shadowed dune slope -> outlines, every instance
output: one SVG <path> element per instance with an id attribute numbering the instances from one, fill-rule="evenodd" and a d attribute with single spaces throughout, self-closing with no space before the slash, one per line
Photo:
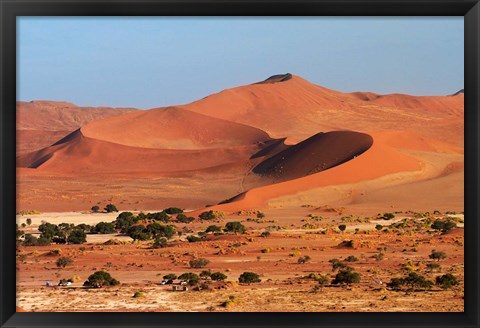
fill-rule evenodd
<path id="1" fill-rule="evenodd" d="M 280 152 L 258 164 L 252 171 L 258 175 L 271 177 L 278 182 L 297 178 L 323 171 L 348 161 L 361 154 L 371 147 L 373 141 L 372 137 L 366 134 L 349 131 L 335 131 L 326 133 L 319 133 L 303 141 Z"/>
<path id="2" fill-rule="evenodd" d="M 236 123 L 215 118 L 174 107 L 158 108 L 145 111 L 131 113 L 94 122 L 82 127 L 82 132 L 86 137 L 134 147 L 165 149 L 199 149 L 227 147 L 252 144 L 269 140 L 268 134 L 259 129 Z"/>
<path id="3" fill-rule="evenodd" d="M 423 170 L 424 165 L 421 161 L 410 155 L 405 154 L 389 146 L 386 141 L 389 140 L 382 134 L 374 134 L 372 137 L 374 141 L 370 148 L 361 155 L 353 159 L 324 171 L 295 179 L 251 189 L 230 199 L 230 203 L 215 206 L 210 209 L 227 210 L 258 208 L 266 205 L 269 200 L 288 195 L 294 198 L 296 194 L 303 191 L 325 186 L 334 186 L 376 179 L 389 174 L 398 174 L 402 172 L 411 172 Z"/>

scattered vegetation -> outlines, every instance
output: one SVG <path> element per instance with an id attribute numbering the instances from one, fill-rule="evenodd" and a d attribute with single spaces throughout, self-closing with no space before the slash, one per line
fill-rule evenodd
<path id="1" fill-rule="evenodd" d="M 198 258 L 200 259 L 196 259 L 189 261 L 189 263 L 190 267 L 195 268 L 202 268 L 209 264 L 210 262 L 209 260 L 202 258 Z"/>
<path id="2" fill-rule="evenodd" d="M 56 262 L 56 266 L 60 268 L 65 268 L 65 267 L 73 264 L 73 260 L 71 258 L 67 257 L 59 257 Z"/>

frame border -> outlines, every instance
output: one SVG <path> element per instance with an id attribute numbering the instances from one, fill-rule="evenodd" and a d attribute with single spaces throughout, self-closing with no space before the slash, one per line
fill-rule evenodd
<path id="1" fill-rule="evenodd" d="M 241 327 L 251 326 L 314 327 L 479 327 L 480 320 L 479 305 L 480 291 L 478 279 L 479 271 L 480 229 L 475 217 L 480 219 L 478 186 L 480 181 L 478 172 L 480 155 L 479 149 L 480 131 L 479 67 L 480 55 L 480 5 L 477 0 L 325 0 L 243 0 L 99 0 L 0 0 L 0 59 L 1 63 L 0 98 L 1 102 L 0 125 L 0 172 L 0 207 L 3 217 L 0 221 L 0 327 L 163 327 L 208 326 Z M 465 284 L 469 286 L 465 291 L 465 313 L 457 313 L 255 313 L 15 313 L 16 283 L 14 240 L 13 232 L 16 203 L 15 153 L 16 115 L 16 16 L 338 16 L 346 16 L 464 16 L 465 32 L 465 144 L 465 171 L 468 177 L 465 181 L 465 211 L 472 219 L 465 230 Z"/>

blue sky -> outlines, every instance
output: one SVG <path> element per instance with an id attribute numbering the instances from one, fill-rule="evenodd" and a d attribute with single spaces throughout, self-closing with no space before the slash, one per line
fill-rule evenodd
<path id="1" fill-rule="evenodd" d="M 17 99 L 26 101 L 43 99 L 69 101 L 81 106 L 103 106 L 149 108 L 188 103 L 224 89 L 256 82 L 275 74 L 290 72 L 319 85 L 345 92 L 366 91 L 381 93 L 404 93 L 416 95 L 441 95 L 453 93 L 464 87 L 464 48 L 463 17 L 245 17 L 19 17 L 17 21 Z"/>

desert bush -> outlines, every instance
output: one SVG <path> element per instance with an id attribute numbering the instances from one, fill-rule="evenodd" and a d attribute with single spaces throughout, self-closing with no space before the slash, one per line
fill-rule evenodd
<path id="1" fill-rule="evenodd" d="M 175 226 L 171 225 L 162 225 L 158 223 L 154 223 L 148 224 L 143 232 L 145 233 L 149 233 L 155 237 L 157 236 L 162 237 L 169 239 L 176 233 Z"/>
<path id="2" fill-rule="evenodd" d="M 334 259 L 330 259 L 329 261 L 332 265 L 332 271 L 335 271 L 339 269 L 345 269 L 350 268 L 345 263 L 335 258 Z"/>
<path id="3" fill-rule="evenodd" d="M 343 241 L 337 246 L 342 247 L 353 248 L 354 246 L 354 241 L 352 240 L 345 240 Z"/>
<path id="4" fill-rule="evenodd" d="M 190 236 L 186 236 L 188 237 L 186 238 L 188 242 L 198 242 L 204 240 L 201 237 L 193 235 L 188 235 Z"/>
<path id="5" fill-rule="evenodd" d="M 104 271 L 98 271 L 88 277 L 87 281 L 85 281 L 83 285 L 89 287 L 100 288 L 104 286 L 115 286 L 120 284 L 120 282 L 113 278 L 108 272 Z"/>
<path id="6" fill-rule="evenodd" d="M 160 211 L 162 212 L 158 212 L 150 213 L 146 214 L 145 218 L 143 219 L 159 221 L 166 223 L 170 221 L 170 216 L 164 211 Z"/>
<path id="7" fill-rule="evenodd" d="M 196 259 L 189 261 L 189 263 L 190 267 L 195 268 L 202 268 L 209 264 L 210 262 L 209 260 L 202 258 L 198 258 L 200 259 Z"/>
<path id="8" fill-rule="evenodd" d="M 439 230 L 443 233 L 447 233 L 448 232 L 452 229 L 458 226 L 455 223 L 448 219 L 444 220 L 436 219 L 431 226 L 432 229 Z"/>
<path id="9" fill-rule="evenodd" d="M 258 274 L 251 272 L 245 272 L 240 275 L 238 280 L 239 280 L 240 283 L 247 283 L 245 284 L 257 283 L 261 282 L 260 276 Z"/>
<path id="10" fill-rule="evenodd" d="M 207 227 L 205 231 L 206 233 L 211 232 L 220 232 L 222 231 L 221 227 L 215 225 L 211 225 Z"/>
<path id="11" fill-rule="evenodd" d="M 263 219 L 265 216 L 265 214 L 263 212 L 259 211 L 256 213 L 256 217 L 259 219 Z"/>
<path id="12" fill-rule="evenodd" d="M 133 296 L 133 298 L 143 298 L 145 297 L 144 293 L 140 291 L 136 291 Z"/>
<path id="13" fill-rule="evenodd" d="M 426 268 L 427 266 L 427 268 L 430 272 L 437 271 L 441 271 L 441 265 L 437 263 L 427 263 Z"/>
<path id="14" fill-rule="evenodd" d="M 227 279 L 227 276 L 224 274 L 220 272 L 216 272 L 211 274 L 211 279 L 215 281 L 223 281 Z"/>
<path id="15" fill-rule="evenodd" d="M 162 248 L 167 246 L 168 244 L 167 238 L 157 235 L 156 237 L 155 235 L 153 246 L 155 248 Z"/>
<path id="16" fill-rule="evenodd" d="M 216 211 L 210 210 L 211 211 L 206 211 L 201 213 L 199 216 L 199 218 L 203 220 L 222 219 L 224 218 L 224 213 L 220 211 Z"/>
<path id="17" fill-rule="evenodd" d="M 67 242 L 70 244 L 81 244 L 86 242 L 86 233 L 83 231 L 78 229 L 74 229 L 70 234 L 67 239 Z"/>
<path id="18" fill-rule="evenodd" d="M 429 289 L 433 286 L 432 282 L 427 280 L 422 276 L 414 272 L 410 272 L 406 277 L 400 278 L 392 278 L 390 282 L 391 283 L 387 283 L 387 286 L 392 288 L 395 289 L 401 289 L 402 286 L 407 286 L 411 289 L 420 288 L 425 289 Z"/>
<path id="19" fill-rule="evenodd" d="M 100 222 L 95 225 L 91 232 L 94 234 L 110 234 L 115 233 L 115 227 L 112 223 Z"/>
<path id="20" fill-rule="evenodd" d="M 165 276 L 164 274 L 163 279 L 168 280 L 173 280 L 177 279 L 177 275 L 172 273 L 166 275 Z"/>
<path id="21" fill-rule="evenodd" d="M 238 233 L 242 233 L 242 234 L 246 232 L 246 227 L 242 224 L 239 222 L 228 222 L 225 226 L 225 230 L 228 232 Z"/>
<path id="22" fill-rule="evenodd" d="M 272 250 L 269 248 L 265 248 L 260 251 L 263 253 L 268 253 Z"/>
<path id="23" fill-rule="evenodd" d="M 350 269 L 345 269 L 341 270 L 337 273 L 335 277 L 332 281 L 332 284 L 346 284 L 359 283 L 361 278 L 360 274 L 353 271 L 353 269 L 349 268 Z"/>
<path id="24" fill-rule="evenodd" d="M 311 258 L 310 256 L 306 255 L 307 256 L 299 257 L 297 262 L 300 264 L 303 264 L 308 262 L 312 259 Z"/>
<path id="25" fill-rule="evenodd" d="M 383 225 L 379 224 L 378 223 L 375 227 L 375 229 L 379 231 L 383 229 Z"/>
<path id="26" fill-rule="evenodd" d="M 455 276 L 451 274 L 446 274 L 441 276 L 437 276 L 435 280 L 435 284 L 440 286 L 443 289 L 448 289 L 454 286 L 459 284 L 459 282 Z"/>
<path id="27" fill-rule="evenodd" d="M 354 262 L 358 261 L 358 258 L 352 255 L 348 256 L 348 257 L 344 259 L 344 261 L 349 262 Z"/>
<path id="28" fill-rule="evenodd" d="M 395 218 L 395 215 L 392 213 L 384 213 L 382 217 L 385 220 L 389 220 Z"/>
<path id="29" fill-rule="evenodd" d="M 180 223 L 189 223 L 195 220 L 195 218 L 193 217 L 187 217 L 186 215 L 182 214 L 178 214 L 176 217 L 176 221 Z"/>
<path id="30" fill-rule="evenodd" d="M 384 253 L 379 253 L 372 256 L 372 258 L 376 259 L 378 261 L 384 260 L 383 259 L 384 257 Z"/>
<path id="31" fill-rule="evenodd" d="M 339 230 L 343 232 L 344 231 L 346 230 L 346 225 L 344 224 L 342 224 L 338 226 Z"/>
<path id="32" fill-rule="evenodd" d="M 91 209 L 92 212 L 97 213 L 99 212 L 100 208 L 99 206 L 95 205 L 96 206 L 92 206 Z"/>
<path id="33" fill-rule="evenodd" d="M 183 210 L 179 208 L 174 207 L 170 207 L 163 210 L 163 211 L 168 214 L 178 214 L 183 213 Z"/>
<path id="34" fill-rule="evenodd" d="M 115 212 L 119 212 L 118 211 L 117 207 L 113 204 L 107 204 L 104 209 L 107 213 Z"/>
<path id="35" fill-rule="evenodd" d="M 429 258 L 434 260 L 441 261 L 439 260 L 447 258 L 446 252 L 432 250 L 431 255 L 430 253 Z"/>
<path id="36" fill-rule="evenodd" d="M 73 264 L 73 260 L 71 258 L 67 257 L 59 257 L 56 262 L 56 266 L 60 268 L 65 268 L 65 267 L 70 265 Z"/>
<path id="37" fill-rule="evenodd" d="M 188 273 L 184 273 L 177 278 L 183 280 L 187 281 L 190 286 L 194 286 L 197 285 L 200 279 L 198 275 L 194 273 L 190 272 L 186 272 Z"/>
<path id="38" fill-rule="evenodd" d="M 59 256 L 62 252 L 62 250 L 60 249 L 54 249 L 50 250 L 47 254 L 47 255 L 52 256 Z"/>
<path id="39" fill-rule="evenodd" d="M 260 237 L 268 237 L 272 234 L 268 231 L 263 231 L 260 235 Z"/>

